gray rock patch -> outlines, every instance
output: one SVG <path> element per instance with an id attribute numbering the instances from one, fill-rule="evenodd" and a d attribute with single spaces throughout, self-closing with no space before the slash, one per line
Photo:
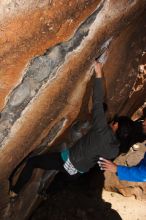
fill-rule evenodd
<path id="1" fill-rule="evenodd" d="M 12 96 L 10 101 L 10 105 L 14 107 L 14 106 L 18 106 L 22 103 L 23 103 L 26 98 L 30 95 L 30 87 L 28 83 L 25 82 L 19 86 L 14 92 Z"/>

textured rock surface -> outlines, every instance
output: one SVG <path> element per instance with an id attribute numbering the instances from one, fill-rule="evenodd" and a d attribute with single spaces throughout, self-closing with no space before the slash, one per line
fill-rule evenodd
<path id="1" fill-rule="evenodd" d="M 105 188 L 106 190 L 118 192 L 123 195 L 126 196 L 130 196 L 134 195 L 135 197 L 136 198 L 142 200 L 146 200 L 146 183 L 121 181 L 119 181 L 116 175 L 108 172 L 105 172 L 105 183 L 104 181 Z M 131 149 L 127 154 L 122 156 L 122 155 L 115 160 L 116 163 L 119 164 L 127 166 L 133 166 L 137 164 L 143 157 L 143 156 L 146 151 L 145 146 L 142 144 L 136 144 L 140 147 L 135 151 L 134 151 Z"/>
<path id="2" fill-rule="evenodd" d="M 41 172 L 35 174 L 33 180 L 25 190 L 19 203 L 15 207 L 15 216 L 8 204 L 8 178 L 14 168 L 26 157 L 34 150 L 42 152 L 48 149 L 59 137 L 61 139 L 70 126 L 79 117 L 81 118 L 88 114 L 88 104 L 91 88 L 91 77 L 93 61 L 96 56 L 100 54 L 101 47 L 107 40 L 112 39 L 109 49 L 109 56 L 106 64 L 104 67 L 107 95 L 106 100 L 109 105 L 109 111 L 112 116 L 115 113 L 129 113 L 130 116 L 137 108 L 143 104 L 146 95 L 145 80 L 145 70 L 138 69 L 138 66 L 145 63 L 145 57 L 144 53 L 146 40 L 145 34 L 146 30 L 145 22 L 146 16 L 145 10 L 146 4 L 145 0 L 138 1 L 116 0 L 98 1 L 100 0 L 82 0 L 78 1 L 70 0 L 62 0 L 28 1 L 4 0 L 0 5 L 0 95 L 0 106 L 1 110 L 0 129 L 0 195 L 1 218 L 9 218 L 12 213 L 11 219 L 25 219 L 29 214 L 37 198 L 36 193 L 39 187 Z"/>
<path id="3" fill-rule="evenodd" d="M 90 0 L 90 5 L 88 1 L 84 0 L 76 1 L 68 1 L 60 0 L 62 1 L 52 0 L 37 1 L 31 0 L 32 1 L 25 0 L 21 1 L 13 0 L 5 0 L 0 3 L 0 39 L 1 37 L 0 46 L 0 70 L 1 80 L 0 91 L 2 94 L 0 100 L 0 105 L 2 109 L 9 94 L 23 78 L 24 74 L 24 70 L 28 63 L 31 58 L 39 54 L 44 54 L 46 49 L 51 47 L 59 43 L 67 40 L 72 37 L 76 30 L 78 26 L 85 19 L 94 11 L 99 1 L 100 0 Z"/>

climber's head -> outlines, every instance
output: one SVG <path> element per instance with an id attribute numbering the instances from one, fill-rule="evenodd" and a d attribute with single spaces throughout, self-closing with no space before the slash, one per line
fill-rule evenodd
<path id="1" fill-rule="evenodd" d="M 114 133 L 116 134 L 117 138 L 121 140 L 126 139 L 131 137 L 134 126 L 134 123 L 133 122 L 129 117 L 125 116 L 116 116 L 113 120 L 111 124 L 111 127 Z"/>

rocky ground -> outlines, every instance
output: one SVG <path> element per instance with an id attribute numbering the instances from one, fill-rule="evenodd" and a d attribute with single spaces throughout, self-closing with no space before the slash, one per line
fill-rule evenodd
<path id="1" fill-rule="evenodd" d="M 48 193 L 48 199 L 40 205 L 40 206 L 35 212 L 30 219 L 31 220 L 85 220 L 99 220 L 103 219 L 112 220 L 131 220 L 146 220 L 146 201 L 139 201 L 134 198 L 126 198 L 119 194 L 115 193 L 108 192 L 103 190 L 103 183 L 104 179 L 103 175 L 99 172 L 98 168 L 95 168 L 89 173 L 81 176 L 75 179 L 65 175 L 66 174 L 58 174 L 52 184 L 49 188 Z"/>

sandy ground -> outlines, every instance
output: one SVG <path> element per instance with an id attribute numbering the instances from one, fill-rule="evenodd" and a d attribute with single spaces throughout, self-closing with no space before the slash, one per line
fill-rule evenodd
<path id="1" fill-rule="evenodd" d="M 137 200 L 133 197 L 124 197 L 121 195 L 117 193 L 113 193 L 103 190 L 102 197 L 105 201 L 111 203 L 112 205 L 112 209 L 116 210 L 119 214 L 121 216 L 122 220 L 146 220 L 146 201 L 143 201 Z"/>

